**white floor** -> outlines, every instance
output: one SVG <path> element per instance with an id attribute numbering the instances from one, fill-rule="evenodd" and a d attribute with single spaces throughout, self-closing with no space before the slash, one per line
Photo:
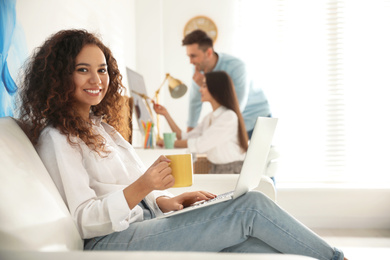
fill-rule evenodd
<path id="1" fill-rule="evenodd" d="M 363 229 L 359 230 L 351 229 L 339 229 L 335 230 L 323 229 L 313 230 L 331 245 L 341 249 L 349 260 L 357 260 L 390 259 L 390 229 L 386 230 L 372 229 Z"/>

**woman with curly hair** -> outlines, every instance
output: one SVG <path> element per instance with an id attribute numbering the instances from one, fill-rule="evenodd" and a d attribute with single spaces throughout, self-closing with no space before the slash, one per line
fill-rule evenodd
<path id="1" fill-rule="evenodd" d="M 65 30 L 52 35 L 32 57 L 26 72 L 21 90 L 21 121 L 66 204 L 84 242 L 84 250 L 138 250 L 191 251 L 285 253 L 307 255 L 322 259 L 343 259 L 342 252 L 332 247 L 289 215 L 260 192 L 250 192 L 236 199 L 168 218 L 155 218 L 167 212 L 177 210 L 199 201 L 214 198 L 213 194 L 203 191 L 187 192 L 177 196 L 173 196 L 164 190 L 173 186 L 174 182 L 167 157 L 161 156 L 147 170 L 132 147 L 115 129 L 120 121 L 117 115 L 119 110 L 118 101 L 122 89 L 121 78 L 116 62 L 108 48 L 94 35 L 82 30 Z"/>
<path id="2" fill-rule="evenodd" d="M 83 31 L 61 31 L 48 40 L 36 51 L 26 69 L 20 97 L 22 105 L 20 109 L 21 121 L 31 125 L 27 132 L 32 142 L 36 145 L 40 132 L 49 124 L 67 136 L 77 136 L 94 150 L 101 153 L 98 147 L 104 147 L 103 140 L 99 135 L 92 133 L 89 124 L 86 124 L 85 116 L 89 114 L 89 107 L 84 113 L 84 118 L 78 116 L 80 112 L 77 108 L 77 97 L 83 91 L 91 101 L 91 112 L 96 116 L 101 116 L 109 124 L 114 127 L 119 127 L 121 118 L 119 118 L 121 92 L 124 88 L 121 82 L 122 78 L 115 60 L 110 50 L 96 37 Z M 78 89 L 74 79 L 86 71 L 81 64 L 76 67 L 76 57 L 85 45 L 97 46 L 103 53 L 107 63 L 106 67 L 102 66 L 99 72 L 110 85 L 106 88 L 97 87 L 95 91 L 100 93 L 93 93 L 92 87 L 89 91 Z M 110 70 L 106 71 L 108 66 Z"/>

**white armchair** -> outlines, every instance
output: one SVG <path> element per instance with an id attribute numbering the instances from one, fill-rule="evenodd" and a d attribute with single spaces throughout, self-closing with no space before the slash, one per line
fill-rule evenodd
<path id="1" fill-rule="evenodd" d="M 228 253 L 220 254 L 216 253 L 170 252 L 99 252 L 83 251 L 83 242 L 69 213 L 69 212 L 44 166 L 34 148 L 14 119 L 8 117 L 0 119 L 0 214 L 0 259 L 5 260 L 36 260 L 57 260 L 80 259 L 90 260 L 113 259 L 120 260 L 124 259 L 161 260 L 176 260 L 183 259 L 192 260 L 196 259 L 237 260 L 265 259 L 269 260 L 290 259 L 288 260 L 311 259 L 306 257 L 286 255 L 232 254 Z M 211 185 L 203 188 L 212 190 L 216 187 L 213 183 L 222 181 L 210 175 L 201 177 L 196 181 L 197 189 L 202 185 Z M 218 189 L 228 189 L 234 181 L 235 176 L 231 175 L 225 177 Z M 175 192 L 179 192 L 178 188 Z"/>

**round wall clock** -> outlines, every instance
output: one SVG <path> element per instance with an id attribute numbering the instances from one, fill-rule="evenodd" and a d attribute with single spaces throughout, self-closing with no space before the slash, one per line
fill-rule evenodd
<path id="1" fill-rule="evenodd" d="M 216 24 L 209 18 L 205 16 L 196 16 L 188 21 L 185 26 L 184 29 L 184 36 L 185 36 L 189 33 L 197 29 L 200 29 L 204 31 L 208 34 L 208 36 L 212 38 L 213 42 L 215 42 L 217 38 L 218 32 Z"/>

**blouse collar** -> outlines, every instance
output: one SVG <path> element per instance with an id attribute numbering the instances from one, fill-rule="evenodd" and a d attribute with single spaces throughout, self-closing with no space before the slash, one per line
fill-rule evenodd
<path id="1" fill-rule="evenodd" d="M 91 121 L 94 125 L 98 125 L 97 126 L 101 124 L 103 116 L 96 116 L 92 113 L 90 113 L 89 117 Z"/>
<path id="2" fill-rule="evenodd" d="M 221 106 L 216 109 L 216 110 L 212 112 L 213 117 L 217 117 L 223 113 L 223 112 L 227 110 L 227 108 L 221 105 Z"/>

